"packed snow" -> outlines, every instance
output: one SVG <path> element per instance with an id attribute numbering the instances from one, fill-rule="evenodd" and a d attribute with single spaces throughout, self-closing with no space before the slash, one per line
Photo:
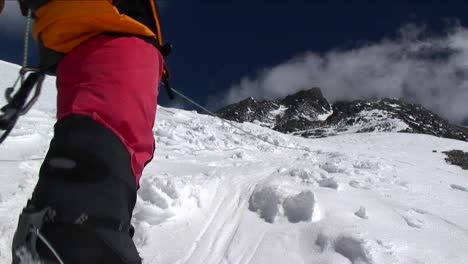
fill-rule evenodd
<path id="1" fill-rule="evenodd" d="M 307 139 L 284 134 L 250 123 L 237 124 L 263 140 L 250 136 L 216 118 L 187 111 L 159 107 L 154 131 L 157 147 L 154 160 L 148 165 L 142 178 L 133 224 L 136 228 L 135 241 L 146 264 L 212 264 L 225 263 L 278 264 L 290 263 L 345 264 L 468 264 L 468 172 L 446 163 L 443 151 L 457 149 L 468 151 L 468 143 L 424 135 L 396 133 L 372 133 L 350 134 L 318 139 Z M 0 263 L 11 263 L 10 246 L 19 213 L 31 193 L 37 178 L 39 168 L 51 138 L 54 121 L 55 97 L 54 78 L 48 77 L 43 94 L 35 108 L 20 120 L 12 134 L 0 148 Z M 13 84 L 18 67 L 0 61 L 0 88 Z"/>

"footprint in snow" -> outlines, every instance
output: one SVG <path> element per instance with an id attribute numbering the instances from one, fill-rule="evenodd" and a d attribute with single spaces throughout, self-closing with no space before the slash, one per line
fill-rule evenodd
<path id="1" fill-rule="evenodd" d="M 333 178 L 323 178 L 323 179 L 318 181 L 319 186 L 325 188 L 329 188 L 333 189 L 338 190 L 339 186 L 338 182 Z"/>
<path id="2" fill-rule="evenodd" d="M 468 188 L 458 185 L 454 184 L 451 184 L 450 187 L 455 190 L 466 192 L 468 192 Z"/>
<path id="3" fill-rule="evenodd" d="M 255 189 L 249 200 L 249 210 L 258 214 L 264 220 L 268 223 L 274 223 L 279 211 L 280 197 L 275 188 L 271 186 L 265 186 L 257 185 Z"/>
<path id="4" fill-rule="evenodd" d="M 372 188 L 368 185 L 368 184 L 360 182 L 356 180 L 351 180 L 349 183 L 350 186 L 357 189 L 361 189 L 368 190 Z"/>
<path id="5" fill-rule="evenodd" d="M 425 222 L 417 218 L 411 217 L 403 216 L 403 218 L 407 224 L 409 226 L 413 228 L 417 228 L 419 229 L 423 227 Z"/>
<path id="6" fill-rule="evenodd" d="M 427 211 L 417 208 L 413 208 L 409 211 L 412 212 L 414 212 L 419 214 L 424 215 L 428 213 Z"/>
<path id="7" fill-rule="evenodd" d="M 285 197 L 278 191 L 276 187 L 267 185 L 268 186 L 257 185 L 249 200 L 249 210 L 258 214 L 260 218 L 261 218 L 268 223 L 274 223 L 276 218 L 280 215 L 279 207 L 282 206 L 284 215 L 290 223 L 298 223 L 304 221 L 311 221 L 314 212 L 315 198 L 314 194 L 310 191 L 303 191 L 299 194 Z"/>
<path id="8" fill-rule="evenodd" d="M 334 250 L 346 258 L 352 263 L 368 264 L 373 263 L 372 259 L 371 259 L 369 250 L 364 246 L 365 240 L 359 239 L 349 236 L 343 236 L 337 238 L 334 243 Z"/>
<path id="9" fill-rule="evenodd" d="M 282 205 L 283 207 L 285 216 L 287 217 L 289 222 L 293 223 L 297 223 L 303 221 L 311 221 L 314 210 L 315 198 L 314 194 L 310 191 L 304 191 L 296 195 L 288 197 L 284 200 Z"/>
<path id="10" fill-rule="evenodd" d="M 320 250 L 322 252 L 328 250 L 332 250 L 346 259 L 351 263 L 356 264 L 368 264 L 373 263 L 369 249 L 365 245 L 366 240 L 356 238 L 351 236 L 345 236 L 345 235 L 334 238 L 328 236 L 320 233 L 317 237 L 315 244 Z"/>
<path id="11" fill-rule="evenodd" d="M 346 171 L 346 169 L 342 167 L 340 163 L 333 161 L 328 161 L 324 163 L 319 165 L 320 168 L 328 173 L 332 174 L 337 173 L 345 173 Z"/>

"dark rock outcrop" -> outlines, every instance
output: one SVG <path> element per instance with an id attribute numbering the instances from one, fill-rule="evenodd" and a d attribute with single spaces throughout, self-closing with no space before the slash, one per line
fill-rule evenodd
<path id="1" fill-rule="evenodd" d="M 230 120 L 240 122 L 252 122 L 285 133 L 290 133 L 307 137 L 323 137 L 348 133 L 379 132 L 395 132 L 418 133 L 427 134 L 442 137 L 468 141 L 468 129 L 464 127 L 453 125 L 437 115 L 420 105 L 410 103 L 397 99 L 360 100 L 345 102 L 338 102 L 330 105 L 319 88 L 313 88 L 288 96 L 281 100 L 257 102 L 254 98 L 249 98 L 238 103 L 226 107 L 217 112 L 218 116 Z"/>
<path id="2" fill-rule="evenodd" d="M 460 166 L 462 169 L 467 170 L 468 170 L 468 153 L 460 150 L 450 150 L 452 151 L 448 151 L 442 152 L 447 155 L 446 162 L 453 165 Z"/>
<path id="3" fill-rule="evenodd" d="M 282 100 L 257 102 L 254 98 L 246 99 L 236 104 L 230 105 L 222 109 L 217 112 L 218 116 L 230 120 L 238 122 L 255 122 L 263 126 L 269 127 L 275 130 L 286 133 L 291 133 L 305 130 L 320 124 L 323 120 L 322 116 L 331 114 L 331 106 L 322 94 L 320 88 L 312 88 L 286 97 Z"/>
<path id="4" fill-rule="evenodd" d="M 360 100 L 348 102 L 338 102 L 333 105 L 333 113 L 323 124 L 320 128 L 310 130 L 304 133 L 303 136 L 326 136 L 349 132 L 354 132 L 358 133 L 365 132 L 401 132 L 427 134 L 442 137 L 468 141 L 468 129 L 451 124 L 434 113 L 426 109 L 421 105 L 409 103 L 399 99 L 386 99 L 376 100 Z"/>

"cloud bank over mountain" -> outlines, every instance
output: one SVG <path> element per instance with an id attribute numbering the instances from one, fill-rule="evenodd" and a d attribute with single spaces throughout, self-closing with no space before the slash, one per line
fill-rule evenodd
<path id="1" fill-rule="evenodd" d="M 333 50 L 320 54 L 310 51 L 299 55 L 282 64 L 269 69 L 263 69 L 255 76 L 244 77 L 230 88 L 225 101 L 226 104 L 236 102 L 247 97 L 252 96 L 258 99 L 276 99 L 315 86 L 321 87 L 326 97 L 332 101 L 354 99 L 365 97 L 381 97 L 404 98 L 413 102 L 419 103 L 454 122 L 461 123 L 468 117 L 468 52 L 468 30 L 456 24 L 448 28 L 444 34 L 433 35 L 421 26 L 409 24 L 400 29 L 396 38 L 385 38 L 376 43 L 368 43 L 352 49 L 342 50 Z"/>

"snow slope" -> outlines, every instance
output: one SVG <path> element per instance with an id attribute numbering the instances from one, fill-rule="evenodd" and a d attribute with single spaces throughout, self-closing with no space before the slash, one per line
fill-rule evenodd
<path id="1" fill-rule="evenodd" d="M 299 263 L 342 264 L 385 263 L 463 264 L 468 262 L 468 172 L 445 163 L 442 151 L 454 149 L 468 150 L 468 143 L 424 135 L 383 133 L 352 134 L 320 139 L 306 139 L 283 134 L 249 123 L 239 125 L 278 146 L 268 144 L 249 136 L 217 119 L 197 113 L 159 107 L 154 133 L 157 143 L 156 157 L 145 170 L 134 216 L 136 231 L 135 239 L 145 263 L 180 264 L 242 263 L 261 264 Z M 53 78 L 49 78 L 40 101 L 30 113 L 21 119 L 10 137 L 0 148 L 0 263 L 10 263 L 10 245 L 19 212 L 33 189 L 41 162 L 52 134 L 52 126 L 54 122 L 55 91 Z M 12 84 L 16 70 L 12 65 L 0 62 L 0 88 Z"/>

